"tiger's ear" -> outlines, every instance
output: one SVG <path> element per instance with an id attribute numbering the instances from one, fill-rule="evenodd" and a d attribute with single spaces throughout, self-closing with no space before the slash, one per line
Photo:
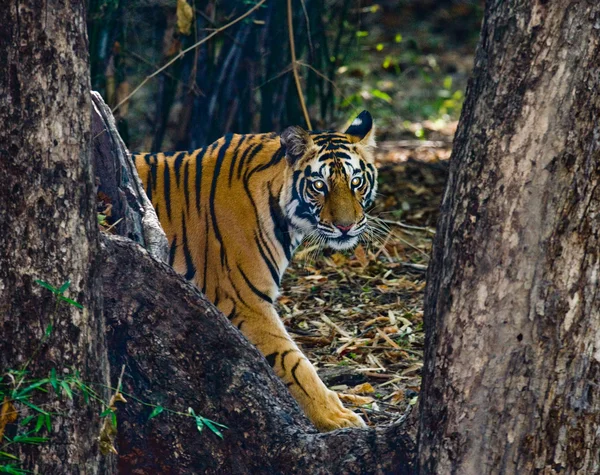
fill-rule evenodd
<path id="1" fill-rule="evenodd" d="M 290 165 L 294 165 L 299 159 L 303 157 L 306 153 L 313 145 L 313 141 L 308 132 L 299 126 L 291 126 L 284 130 L 280 137 L 281 145 L 285 152 L 288 161 Z"/>
<path id="2" fill-rule="evenodd" d="M 344 134 L 351 136 L 355 142 L 367 147 L 371 147 L 375 146 L 375 128 L 371 114 L 364 109 L 354 120 Z"/>

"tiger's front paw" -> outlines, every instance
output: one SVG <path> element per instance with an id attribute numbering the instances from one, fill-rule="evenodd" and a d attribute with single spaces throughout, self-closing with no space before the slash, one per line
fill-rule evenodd
<path id="1" fill-rule="evenodd" d="M 315 402 L 310 408 L 307 414 L 313 423 L 321 432 L 325 432 L 337 429 L 351 427 L 366 427 L 365 423 L 359 415 L 348 409 L 343 406 L 338 396 L 335 392 L 328 390 L 324 400 L 319 403 Z"/>

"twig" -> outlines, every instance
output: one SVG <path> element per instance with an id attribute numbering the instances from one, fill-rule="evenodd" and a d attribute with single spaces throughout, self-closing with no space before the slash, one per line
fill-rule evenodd
<path id="1" fill-rule="evenodd" d="M 305 2 L 305 0 L 300 0 L 300 1 L 303 11 L 305 18 L 309 45 L 311 57 L 309 58 L 314 58 L 314 49 L 312 41 L 311 33 L 310 24 L 307 8 Z"/>
<path id="2" fill-rule="evenodd" d="M 387 224 L 389 224 L 400 227 L 404 229 L 409 229 L 414 230 L 425 231 L 433 235 L 435 234 L 435 230 L 428 227 L 423 227 L 411 225 L 408 225 L 399 221 L 388 220 L 379 218 L 381 221 Z"/>
<path id="3" fill-rule="evenodd" d="M 151 79 L 159 74 L 179 59 L 189 52 L 197 48 L 201 45 L 206 42 L 214 36 L 232 26 L 248 16 L 266 2 L 266 0 L 261 0 L 244 14 L 227 24 L 217 29 L 212 33 L 184 50 L 180 51 L 177 55 L 160 68 L 148 76 L 128 95 L 115 106 L 112 110 L 113 113 L 122 105 L 126 102 L 135 94 Z"/>
<path id="4" fill-rule="evenodd" d="M 304 98 L 301 87 L 300 80 L 297 68 L 298 65 L 296 57 L 293 28 L 291 0 L 287 0 L 288 20 L 288 27 L 291 59 L 292 63 L 292 69 L 299 98 L 301 108 L 308 128 L 312 131 L 312 125 L 309 117 Z"/>

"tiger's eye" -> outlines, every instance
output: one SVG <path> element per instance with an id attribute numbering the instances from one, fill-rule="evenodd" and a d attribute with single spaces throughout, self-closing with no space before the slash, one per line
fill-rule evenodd
<path id="1" fill-rule="evenodd" d="M 322 191 L 325 187 L 325 183 L 321 180 L 317 180 L 311 183 L 314 189 L 318 191 Z"/>
<path id="2" fill-rule="evenodd" d="M 362 181 L 361 177 L 354 177 L 351 181 L 351 185 L 354 187 L 358 187 L 361 185 Z"/>

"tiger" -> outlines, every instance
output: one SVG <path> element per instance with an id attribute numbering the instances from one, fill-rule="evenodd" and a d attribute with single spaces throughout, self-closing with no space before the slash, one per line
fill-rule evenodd
<path id="1" fill-rule="evenodd" d="M 374 162 L 374 124 L 370 112 L 362 111 L 344 133 L 308 131 L 299 126 L 288 127 L 280 134 L 228 134 L 208 146 L 189 152 L 180 152 L 132 155 L 136 168 L 169 242 L 169 264 L 199 289 L 259 350 L 286 385 L 309 419 L 319 431 L 327 431 L 348 427 L 364 427 L 365 423 L 359 415 L 343 406 L 338 396 L 321 381 L 316 370 L 289 335 L 275 308 L 282 277 L 296 249 L 307 236 L 315 239 L 336 251 L 353 248 L 369 226 L 365 210 L 373 203 L 377 189 L 377 172 Z"/>

